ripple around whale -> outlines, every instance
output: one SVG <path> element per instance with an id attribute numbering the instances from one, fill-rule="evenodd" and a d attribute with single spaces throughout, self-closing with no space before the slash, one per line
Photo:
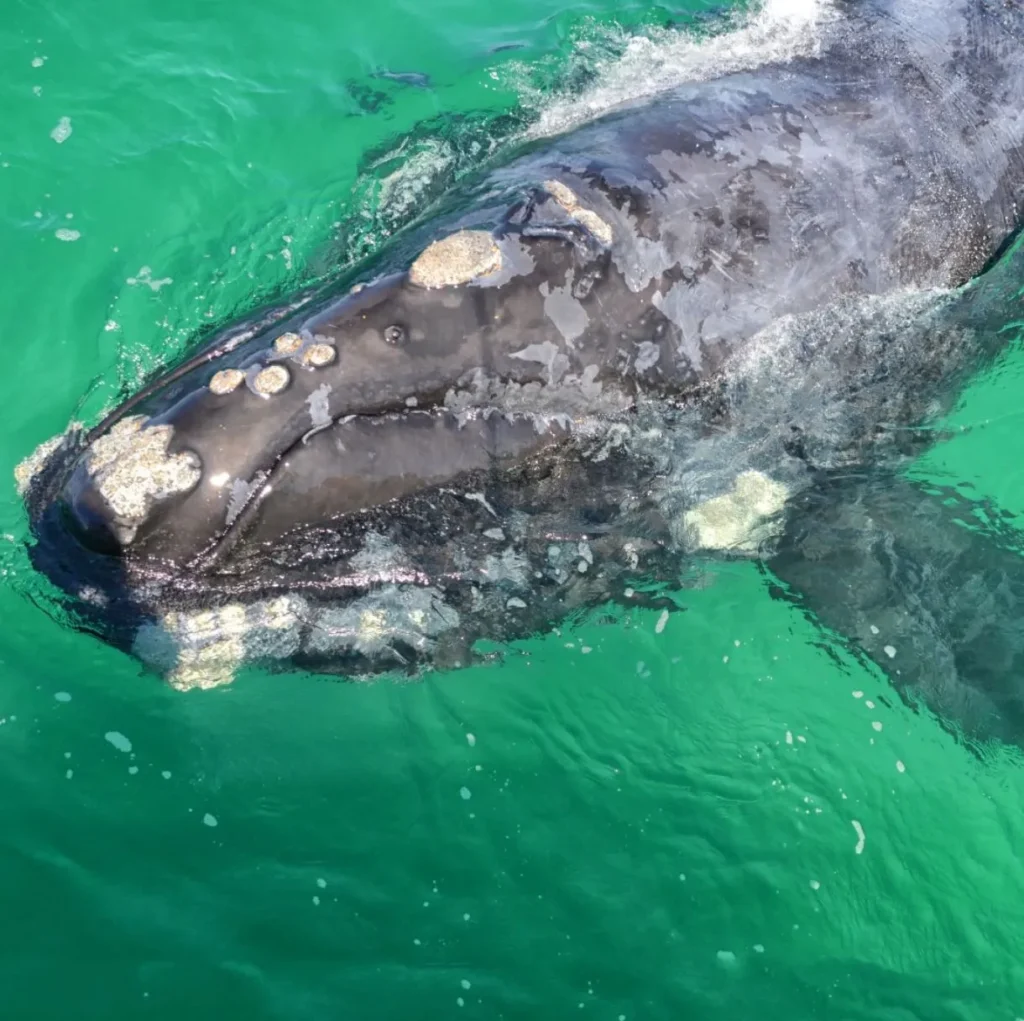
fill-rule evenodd
<path id="1" fill-rule="evenodd" d="M 317 292 L 228 330 L 137 393 L 88 433 L 71 431 L 23 471 L 37 566 L 65 589 L 85 625 L 146 659 L 183 687 L 221 683 L 245 660 L 353 673 L 467 663 L 478 638 L 514 639 L 611 599 L 674 606 L 665 590 L 639 596 L 638 577 L 673 586 L 692 556 L 759 556 L 825 620 L 837 619 L 856 640 L 863 611 L 853 596 L 830 593 L 836 575 L 813 568 L 822 544 L 868 571 L 876 551 L 806 523 L 828 505 L 835 518 L 874 499 L 877 485 L 935 439 L 929 429 L 973 374 L 1004 347 L 1005 306 L 1019 270 L 1020 250 L 988 269 L 1018 230 L 1024 197 L 1023 14 L 1018 4 L 881 0 L 837 8 L 789 33 L 754 20 L 769 61 L 751 68 L 751 49 L 719 41 L 686 80 L 622 107 L 595 99 L 603 115 L 549 139 L 542 123 L 513 159 L 456 189 L 439 218 L 416 226 L 348 293 Z M 894 483 L 890 496 L 912 521 L 937 522 L 913 490 Z M 973 684 L 950 657 L 945 684 Z M 936 683 L 896 672 L 897 685 Z M 966 553 L 950 570 L 975 570 Z"/>

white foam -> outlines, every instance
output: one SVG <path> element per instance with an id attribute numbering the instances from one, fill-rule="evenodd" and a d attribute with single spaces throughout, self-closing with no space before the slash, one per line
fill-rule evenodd
<path id="1" fill-rule="evenodd" d="M 748 12 L 735 14 L 730 30 L 703 38 L 677 29 L 650 29 L 627 38 L 614 56 L 589 56 L 600 47 L 583 40 L 574 56 L 596 74 L 596 81 L 582 93 L 565 93 L 545 96 L 539 87 L 529 82 L 523 65 L 513 66 L 514 83 L 525 106 L 539 109 L 539 115 L 526 133 L 531 138 L 547 137 L 561 133 L 593 119 L 626 102 L 650 96 L 688 82 L 704 81 L 725 74 L 817 53 L 823 36 L 823 27 L 837 16 L 833 0 L 764 0 Z M 623 35 L 624 30 L 602 29 L 604 33 Z"/>
<path id="2" fill-rule="evenodd" d="M 69 138 L 73 131 L 70 118 L 66 116 L 62 116 L 59 120 L 57 125 L 50 131 L 50 136 L 57 144 L 61 144 Z"/>
<path id="3" fill-rule="evenodd" d="M 851 820 L 851 824 L 856 832 L 858 839 L 855 848 L 855 853 L 859 855 L 862 854 L 866 843 L 866 838 L 864 830 L 861 824 L 858 820 Z"/>
<path id="4" fill-rule="evenodd" d="M 132 748 L 131 741 L 124 735 L 119 732 L 113 731 L 105 733 L 104 738 L 117 749 L 122 752 L 127 753 L 131 752 Z"/>

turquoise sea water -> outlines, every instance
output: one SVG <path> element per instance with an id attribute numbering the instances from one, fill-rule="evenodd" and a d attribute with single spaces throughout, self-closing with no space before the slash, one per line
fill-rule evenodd
<path id="1" fill-rule="evenodd" d="M 172 692 L 130 660 L 48 617 L 22 551 L 26 525 L 11 480 L 0 491 L 4 584 L 0 589 L 0 779 L 2 783 L 0 1011 L 5 1018 L 306 1019 L 353 1018 L 843 1019 L 1013 1021 L 1024 1014 L 1024 759 L 1008 747 L 968 747 L 926 712 L 910 712 L 887 683 L 788 605 L 774 601 L 753 565 L 719 566 L 659 633 L 656 611 L 595 618 L 515 646 L 503 665 L 432 676 L 419 683 L 346 684 L 250 671 L 216 691 Z M 0 476 L 73 417 L 92 420 L 155 366 L 234 314 L 369 255 L 452 180 L 536 125 L 559 125 L 613 95 L 676 72 L 693 56 L 683 33 L 717 31 L 716 8 L 529 0 L 474 6 L 459 0 L 352 5 L 180 0 L 176 4 L 8 0 L 0 33 L 0 320 L 5 326 Z M 1019 458 L 1024 354 L 1016 346 L 964 396 L 952 423 L 964 431 L 925 458 L 918 472 L 1024 516 L 1024 475 Z M 380 70 L 429 75 L 429 83 L 374 77 Z"/>

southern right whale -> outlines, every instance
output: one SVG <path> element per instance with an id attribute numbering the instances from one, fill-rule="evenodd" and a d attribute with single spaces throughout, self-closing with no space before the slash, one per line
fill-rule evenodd
<path id="1" fill-rule="evenodd" d="M 853 470 L 891 472 L 931 440 L 927 426 L 1000 348 L 1017 258 L 991 265 L 1020 228 L 1024 198 L 1024 12 L 1018 0 L 844 0 L 823 30 L 817 53 L 678 88 L 610 113 L 564 136 L 539 142 L 456 191 L 439 217 L 411 229 L 347 293 L 324 293 L 254 315 L 148 383 L 90 430 L 72 429 L 29 459 L 21 472 L 37 567 L 65 591 L 81 625 L 156 665 L 181 687 L 219 683 L 246 660 L 356 673 L 468 661 L 476 638 L 516 638 L 611 598 L 637 599 L 636 578 L 675 579 L 688 555 L 775 555 L 800 531 L 808 493 L 839 492 L 831 480 Z"/>

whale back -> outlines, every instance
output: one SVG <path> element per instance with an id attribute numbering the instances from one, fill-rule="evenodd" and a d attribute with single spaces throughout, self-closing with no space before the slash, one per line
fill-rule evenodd
<path id="1" fill-rule="evenodd" d="M 944 127 L 952 144 L 958 144 L 972 156 L 976 175 L 991 201 L 1014 205 L 1018 212 L 1024 208 L 1024 103 L 1024 2 L 1020 0 L 861 0 L 843 6 L 858 7 L 858 15 L 869 28 L 865 37 L 872 55 L 921 98 L 930 118 Z"/>

